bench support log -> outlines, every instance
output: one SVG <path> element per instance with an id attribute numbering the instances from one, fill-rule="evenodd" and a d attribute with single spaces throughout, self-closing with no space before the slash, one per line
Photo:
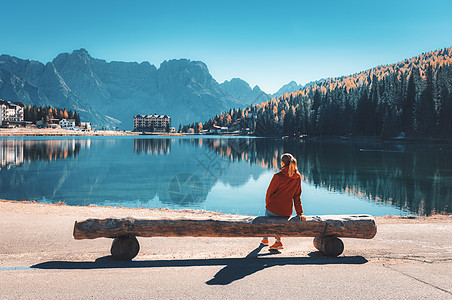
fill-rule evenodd
<path id="1" fill-rule="evenodd" d="M 344 249 L 344 245 L 342 241 L 338 238 L 333 236 L 327 236 L 325 237 L 315 237 L 313 241 L 314 247 L 317 249 L 322 253 L 327 256 L 337 257 L 338 256 L 342 253 Z"/>
<path id="2" fill-rule="evenodd" d="M 121 236 L 114 239 L 112 243 L 111 249 L 110 251 L 113 258 L 117 260 L 130 260 L 134 258 L 138 253 L 140 249 L 139 243 L 136 237 L 132 235 L 124 235 L 126 236 Z"/>

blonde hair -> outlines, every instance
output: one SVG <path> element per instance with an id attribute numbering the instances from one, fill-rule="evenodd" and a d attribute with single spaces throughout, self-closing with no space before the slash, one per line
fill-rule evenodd
<path id="1" fill-rule="evenodd" d="M 281 156 L 281 160 L 284 165 L 282 166 L 288 166 L 288 172 L 289 176 L 293 176 L 296 173 L 298 173 L 297 162 L 297 161 L 290 153 L 286 153 Z"/>

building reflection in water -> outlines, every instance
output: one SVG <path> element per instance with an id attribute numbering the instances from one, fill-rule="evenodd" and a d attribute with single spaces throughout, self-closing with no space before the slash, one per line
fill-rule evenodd
<path id="1" fill-rule="evenodd" d="M 203 139 L 177 138 L 134 139 L 134 153 L 151 154 L 145 157 L 130 157 L 131 140 L 117 140 L 113 142 L 93 139 L 92 153 L 81 163 L 75 162 L 65 169 L 54 168 L 52 164 L 33 164 L 28 162 L 39 161 L 69 160 L 79 155 L 82 148 L 90 148 L 91 139 L 35 140 L 0 140 L 0 190 L 5 199 L 38 199 L 44 195 L 49 199 L 57 199 L 55 190 L 62 191 L 76 190 L 75 195 L 85 188 L 84 196 L 88 195 L 94 199 L 105 199 L 111 187 L 121 185 L 109 198 L 127 198 L 132 194 L 143 199 L 140 189 L 146 189 L 146 198 L 152 199 L 158 195 L 161 202 L 180 206 L 193 204 L 200 205 L 218 181 L 236 188 L 248 180 L 251 172 L 256 171 L 256 179 L 262 170 L 271 169 L 277 172 L 280 165 L 280 156 L 287 151 L 297 158 L 300 172 L 304 181 L 316 187 L 325 188 L 333 192 L 355 195 L 374 203 L 393 206 L 401 210 L 427 215 L 436 212 L 450 212 L 452 205 L 452 147 L 445 145 L 428 145 L 412 143 L 383 143 L 306 141 L 259 138 L 214 138 L 204 137 Z M 124 161 L 128 164 L 112 163 L 110 158 L 103 160 L 108 150 L 117 154 L 115 161 Z M 51 175 L 47 182 L 40 180 L 46 171 Z M 60 182 L 61 177 L 68 178 L 63 189 Z M 37 169 L 42 173 L 34 178 Z M 120 151 L 127 146 L 128 151 Z M 58 199 L 66 199 L 59 194 Z M 160 159 L 159 155 L 163 155 L 165 159 Z"/>
<path id="2" fill-rule="evenodd" d="M 0 165 L 0 169 L 4 168 L 8 168 L 16 166 L 21 166 L 24 161 L 24 156 L 23 141 L 19 140 L 8 140 L 4 141 L 0 141 L 0 159 L 1 163 Z"/>
<path id="3" fill-rule="evenodd" d="M 134 142 L 134 152 L 137 153 L 150 154 L 154 155 L 169 154 L 170 152 L 171 144 L 171 140 L 169 139 L 135 139 Z"/>
<path id="4" fill-rule="evenodd" d="M 40 160 L 47 161 L 51 161 L 61 159 L 66 159 L 74 157 L 77 155 L 82 147 L 90 148 L 91 141 L 89 140 L 47 140 L 43 141 L 25 140 L 0 140 L 0 163 L 1 161 L 0 169 L 3 168 L 19 167 L 25 162 L 32 162 Z"/>

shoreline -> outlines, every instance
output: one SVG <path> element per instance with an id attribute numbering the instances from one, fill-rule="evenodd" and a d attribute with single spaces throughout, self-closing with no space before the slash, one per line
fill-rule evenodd
<path id="1" fill-rule="evenodd" d="M 53 128 L 38 129 L 18 128 L 8 129 L 0 128 L 0 137 L 10 137 L 33 136 L 127 136 L 136 135 L 139 133 L 134 133 L 130 131 L 88 131 L 86 132 L 70 130 L 60 129 L 51 129 Z"/>
<path id="2" fill-rule="evenodd" d="M 64 137 L 73 136 L 184 136 L 187 134 L 173 133 L 149 133 L 137 132 L 125 130 L 126 131 L 102 130 L 84 131 L 79 131 L 60 129 L 45 128 L 41 129 L 31 128 L 16 128 L 10 129 L 0 128 L 0 137 L 17 137 L 40 136 L 47 137 L 60 136 Z"/>
<path id="3" fill-rule="evenodd" d="M 208 137 L 214 135 L 209 133 L 207 134 L 198 133 L 194 134 L 188 133 L 135 132 L 130 130 L 118 131 L 111 130 L 79 131 L 61 129 L 45 128 L 40 129 L 36 128 L 0 128 L 0 137 L 26 137 L 35 136 L 50 137 L 59 136 L 63 137 L 78 136 L 149 136 L 161 136 L 176 137 L 180 136 L 201 137 Z M 223 133 L 213 134 L 218 136 L 239 137 L 267 138 L 286 139 L 293 139 L 317 142 L 315 141 L 327 142 L 331 141 L 336 142 L 356 142 L 379 143 L 419 143 L 423 142 L 432 143 L 452 143 L 452 138 L 416 137 L 406 137 L 402 138 L 392 137 L 385 138 L 381 137 L 365 136 L 330 136 L 308 137 L 278 136 L 266 136 L 264 137 L 252 135 L 244 135 L 234 132 L 229 132 L 227 133 Z"/>
<path id="4" fill-rule="evenodd" d="M 64 203 L 47 203 L 23 200 L 12 200 L 0 199 L 0 211 L 16 211 L 28 214 L 31 213 L 41 213 L 45 214 L 63 212 L 66 214 L 79 214 L 83 215 L 91 213 L 99 217 L 103 215 L 105 218 L 117 216 L 119 218 L 126 217 L 132 215 L 136 215 L 140 218 L 148 216 L 167 218 L 176 217 L 201 216 L 236 216 L 240 214 L 231 214 L 212 211 L 208 211 L 200 209 L 183 209 L 153 208 L 139 207 L 135 208 L 129 207 L 103 206 L 92 205 L 84 206 L 71 206 Z M 395 215 L 373 216 L 377 223 L 386 224 L 409 223 L 409 224 L 418 223 L 425 223 L 452 222 L 452 214 L 437 214 L 429 216 L 409 215 Z M 242 215 L 246 217 L 251 215 Z"/>

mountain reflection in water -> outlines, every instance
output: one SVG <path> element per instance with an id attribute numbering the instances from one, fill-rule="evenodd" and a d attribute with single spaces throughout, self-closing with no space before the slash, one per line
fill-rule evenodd
<path id="1" fill-rule="evenodd" d="M 298 160 L 298 166 L 307 191 L 311 186 L 319 192 L 314 194 L 316 199 L 303 199 L 304 203 L 309 201 L 319 206 L 322 213 L 329 213 L 328 201 L 339 201 L 334 204 L 340 207 L 345 194 L 369 203 L 368 212 L 372 213 L 372 207 L 387 206 L 397 208 L 400 213 L 407 212 L 426 214 L 434 212 L 449 212 L 452 196 L 452 162 L 449 158 L 452 153 L 450 145 L 432 145 L 358 142 L 318 141 L 299 141 L 286 139 L 218 137 L 190 138 L 186 137 L 168 138 L 131 138 L 107 138 L 32 140 L 22 139 L 0 140 L 0 198 L 16 200 L 34 200 L 52 202 L 62 201 L 70 205 L 110 205 L 182 208 L 205 208 L 230 212 L 230 207 L 243 207 L 242 211 L 253 213 L 262 212 L 265 191 L 272 174 L 279 169 L 281 154 L 291 152 Z M 321 196 L 321 190 L 331 191 L 325 196 Z"/>

